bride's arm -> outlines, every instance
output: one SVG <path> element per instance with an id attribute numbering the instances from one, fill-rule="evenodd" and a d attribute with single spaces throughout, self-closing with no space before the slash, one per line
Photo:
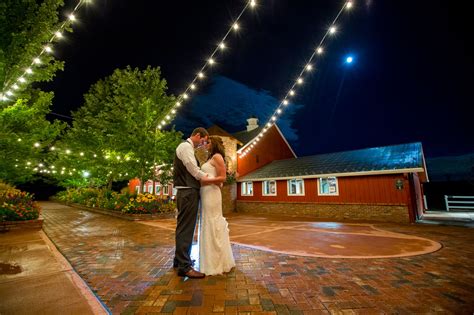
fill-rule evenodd
<path id="1" fill-rule="evenodd" d="M 225 163 L 223 157 L 219 154 L 215 154 L 212 159 L 213 164 L 216 169 L 216 176 L 214 179 L 216 180 L 216 184 L 218 184 L 223 183 L 226 179 L 226 170 Z"/>

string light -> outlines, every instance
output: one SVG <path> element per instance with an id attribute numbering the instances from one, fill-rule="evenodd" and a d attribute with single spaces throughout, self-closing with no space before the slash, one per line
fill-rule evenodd
<path id="1" fill-rule="evenodd" d="M 52 173 L 56 174 L 55 168 L 60 168 L 53 165 L 48 166 L 43 162 L 38 162 L 36 167 L 31 170 L 41 173 Z M 123 160 L 130 161 L 130 156 L 126 155 L 123 159 L 121 155 L 116 155 L 115 158 L 119 163 L 123 163 Z M 25 161 L 25 169 L 29 169 L 32 164 L 32 161 Z M 83 158 L 87 159 L 87 154 L 83 152 L 79 152 L 78 155 Z M 70 155 L 72 154 L 72 150 L 66 149 L 62 150 L 65 154 Z M 33 147 L 38 148 L 42 146 L 40 142 L 33 143 Z M 61 151 L 54 146 L 50 146 L 49 150 L 54 151 Z M 60 174 L 64 175 L 67 170 L 66 167 L 62 167 Z M 80 173 L 80 171 L 76 171 L 76 169 L 72 169 L 69 173 L 71 176 L 74 173 Z M 112 157 L 108 154 L 104 156 L 104 159 L 109 159 Z M 97 158 L 97 154 L 93 153 L 89 155 L 91 155 L 95 158 Z M 53 171 L 48 171 L 44 169 L 47 168 L 53 169 Z M 19 137 L 16 141 L 20 142 L 23 140 Z M 20 167 L 16 163 L 15 167 Z M 16 159 L 17 162 L 20 160 Z M 140 160 L 136 160 L 137 162 Z M 127 176 L 128 174 L 124 175 Z"/>
<path id="2" fill-rule="evenodd" d="M 288 98 L 293 96 L 296 94 L 295 87 L 303 85 L 304 80 L 304 73 L 311 72 L 314 68 L 312 62 L 316 55 L 321 55 L 324 51 L 323 44 L 328 35 L 334 35 L 337 31 L 336 24 L 342 12 L 345 10 L 351 9 L 353 6 L 353 1 L 346 1 L 340 10 L 322 38 L 319 44 L 310 57 L 304 66 L 294 82 L 288 90 L 288 91 L 275 111 L 270 117 L 269 121 L 263 126 L 265 126 L 259 134 L 251 141 L 249 143 L 238 150 L 239 157 L 245 157 L 255 147 L 257 143 L 264 135 L 268 130 L 278 119 L 283 112 L 283 108 L 289 104 Z"/>
<path id="3" fill-rule="evenodd" d="M 182 105 L 182 101 L 190 98 L 189 92 L 196 90 L 197 87 L 195 83 L 198 80 L 203 80 L 205 77 L 205 70 L 209 67 L 216 65 L 216 61 L 215 56 L 218 51 L 223 51 L 227 50 L 226 40 L 229 35 L 232 31 L 238 31 L 240 28 L 239 22 L 242 16 L 247 10 L 250 7 L 255 8 L 257 3 L 255 0 L 249 0 L 228 29 L 224 36 L 218 43 L 215 47 L 210 55 L 206 60 L 204 64 L 193 79 L 187 86 L 186 90 L 178 96 L 177 102 L 175 104 L 170 110 L 169 112 L 164 115 L 167 118 L 158 124 L 157 129 L 161 130 L 165 126 L 176 116 L 178 112 L 178 108 Z"/>
<path id="4" fill-rule="evenodd" d="M 74 15 L 83 4 L 91 1 L 85 0 L 79 0 L 76 5 L 72 11 L 68 16 L 67 20 L 62 23 L 59 27 L 59 29 L 53 32 L 51 37 L 47 44 L 43 48 L 38 55 L 33 58 L 29 67 L 25 68 L 24 72 L 15 79 L 13 80 L 8 80 L 4 85 L 1 93 L 0 94 L 0 100 L 5 101 L 15 101 L 14 94 L 10 88 L 13 88 L 16 92 L 21 88 L 19 87 L 25 88 L 25 85 L 20 85 L 20 83 L 27 83 L 25 76 L 34 73 L 32 66 L 37 66 L 42 63 L 41 56 L 46 53 L 50 54 L 53 53 L 52 45 L 55 39 L 59 39 L 63 38 L 63 31 L 75 21 L 76 19 L 75 15 Z"/>

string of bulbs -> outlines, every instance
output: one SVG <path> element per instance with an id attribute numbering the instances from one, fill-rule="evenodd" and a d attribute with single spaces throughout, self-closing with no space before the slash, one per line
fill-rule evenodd
<path id="1" fill-rule="evenodd" d="M 226 49 L 226 39 L 232 31 L 237 32 L 240 28 L 239 21 L 248 8 L 256 8 L 256 0 L 249 0 L 239 14 L 212 52 L 209 57 L 191 82 L 182 94 L 178 96 L 176 103 L 170 112 L 166 113 L 164 118 L 157 127 L 160 129 L 166 125 L 176 115 L 177 109 L 181 106 L 183 101 L 190 98 L 190 91 L 197 88 L 197 81 L 205 78 L 205 71 L 208 67 L 213 66 L 216 62 L 215 56 L 218 51 L 222 51 Z M 53 34 L 51 38 L 41 51 L 32 61 L 30 66 L 19 76 L 14 84 L 5 88 L 6 92 L 0 94 L 0 101 L 12 101 L 17 91 L 26 86 L 27 81 L 26 76 L 33 74 L 33 67 L 41 64 L 41 56 L 46 53 L 51 54 L 53 51 L 51 47 L 53 42 L 63 37 L 62 32 L 69 25 L 76 20 L 75 13 L 82 5 L 91 0 L 79 0 L 72 13 L 68 15 L 68 19 L 62 23 L 59 29 Z M 31 166 L 31 162 L 27 162 L 26 168 L 34 167 L 36 171 L 45 166 L 40 162 L 37 167 Z M 67 149 L 63 152 L 68 155 L 72 154 L 71 150 Z M 41 144 L 37 142 L 34 145 L 35 148 L 40 148 Z M 82 151 L 77 154 L 81 157 L 86 156 Z M 104 158 L 109 160 L 110 156 L 106 154 Z M 54 146 L 49 149 L 54 151 L 57 150 Z M 98 157 L 98 154 L 93 154 L 94 159 Z M 116 158 L 118 161 L 122 160 L 118 155 Z M 81 172 L 74 169 L 73 172 Z M 18 163 L 15 167 L 19 167 Z M 126 157 L 123 160 L 128 160 Z M 50 172 L 57 172 L 55 171 L 47 171 Z M 72 175 L 71 171 L 69 174 Z"/>
<path id="2" fill-rule="evenodd" d="M 246 4 L 233 23 L 228 29 L 223 37 L 216 46 L 201 68 L 196 74 L 191 82 L 187 86 L 183 93 L 178 96 L 177 100 L 170 111 L 164 115 L 163 120 L 158 124 L 157 128 L 161 130 L 164 127 L 176 116 L 178 110 L 183 102 L 190 99 L 190 91 L 193 91 L 197 89 L 197 82 L 202 80 L 206 78 L 205 70 L 215 65 L 216 61 L 215 55 L 216 55 L 218 51 L 223 51 L 227 48 L 226 44 L 226 40 L 229 35 L 232 31 L 237 32 L 240 28 L 239 21 L 241 17 L 246 11 L 249 7 L 254 9 L 256 6 L 256 0 L 249 0 Z"/>
<path id="3" fill-rule="evenodd" d="M 92 0 L 79 0 L 74 8 L 71 13 L 67 15 L 67 19 L 61 23 L 60 27 L 55 31 L 53 31 L 52 35 L 47 43 L 43 47 L 39 53 L 32 59 L 29 66 L 15 79 L 10 83 L 10 81 L 6 82 L 0 95 L 0 101 L 7 102 L 12 101 L 16 101 L 18 93 L 27 86 L 28 82 L 28 77 L 34 73 L 34 68 L 39 66 L 43 63 L 42 56 L 46 54 L 52 54 L 53 52 L 52 46 L 54 42 L 59 40 L 64 37 L 63 33 L 65 28 L 71 25 L 76 19 L 76 13 L 84 3 L 89 3 Z"/>
<path id="4" fill-rule="evenodd" d="M 257 144 L 263 137 L 268 129 L 274 124 L 283 113 L 284 110 L 290 103 L 289 99 L 296 95 L 296 87 L 301 86 L 304 82 L 304 75 L 313 71 L 314 69 L 313 60 L 315 57 L 324 53 L 324 47 L 323 45 L 327 37 L 336 34 L 337 30 L 336 24 L 341 14 L 345 10 L 350 10 L 353 6 L 353 1 L 346 1 L 332 22 L 317 46 L 313 51 L 310 57 L 301 70 L 296 79 L 290 87 L 274 112 L 259 134 L 251 141 L 238 150 L 239 157 L 242 158 L 246 156 Z"/>

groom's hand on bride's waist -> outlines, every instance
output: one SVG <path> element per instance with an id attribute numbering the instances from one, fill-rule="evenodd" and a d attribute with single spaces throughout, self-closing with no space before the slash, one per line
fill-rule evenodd
<path id="1" fill-rule="evenodd" d="M 205 176 L 200 179 L 200 182 L 201 186 L 209 185 L 210 183 L 209 184 L 209 179 L 210 179 L 208 174 L 205 175 Z"/>

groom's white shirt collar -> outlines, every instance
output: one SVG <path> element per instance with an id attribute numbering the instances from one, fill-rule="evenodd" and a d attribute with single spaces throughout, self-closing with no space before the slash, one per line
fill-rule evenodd
<path id="1" fill-rule="evenodd" d="M 193 142 L 189 137 L 186 141 L 191 144 L 193 148 L 195 147 Z"/>

